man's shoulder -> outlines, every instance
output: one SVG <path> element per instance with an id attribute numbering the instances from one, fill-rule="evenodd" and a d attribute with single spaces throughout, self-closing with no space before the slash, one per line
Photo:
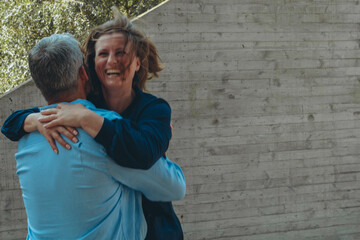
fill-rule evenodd
<path id="1" fill-rule="evenodd" d="M 105 109 L 100 108 L 96 108 L 95 105 L 90 102 L 90 101 L 82 99 L 79 99 L 72 102 L 70 103 L 73 104 L 80 103 L 84 105 L 84 106 L 90 110 L 94 111 L 95 112 L 101 116 L 110 120 L 117 119 L 121 118 L 121 116 L 117 113 L 116 112 Z"/>
<path id="2" fill-rule="evenodd" d="M 89 109 L 91 110 L 103 117 L 109 119 L 107 120 L 121 119 L 122 117 L 117 113 L 113 111 L 108 110 L 99 108 L 94 108 L 96 109 Z"/>
<path id="3" fill-rule="evenodd" d="M 86 156 L 100 155 L 104 157 L 107 156 L 105 148 L 99 143 L 94 140 L 87 132 L 80 128 L 79 127 L 77 137 L 78 141 L 75 143 L 67 139 L 66 137 L 62 136 L 65 141 L 71 146 L 70 150 L 64 149 L 61 145 L 57 144 L 59 151 L 58 155 L 61 157 L 64 156 L 70 156 L 74 157 Z M 55 154 L 52 151 L 50 146 L 46 138 L 37 131 L 28 134 L 24 136 L 19 140 L 18 145 L 18 153 L 23 152 L 28 152 L 26 153 L 35 152 L 33 153 L 39 152 L 43 152 L 44 149 L 51 150 L 51 154 Z M 47 151 L 41 155 L 46 155 Z"/>
<path id="4" fill-rule="evenodd" d="M 122 118 L 121 117 L 118 113 L 105 109 L 100 108 L 96 108 L 94 104 L 89 101 L 85 99 L 78 99 L 71 102 L 63 102 L 61 103 L 68 104 L 81 104 L 83 105 L 90 110 L 94 111 L 95 112 L 101 116 L 110 120 Z M 39 107 L 40 111 L 51 108 L 54 108 L 58 105 L 56 104 L 51 104 L 53 105 L 42 106 L 44 107 Z"/>

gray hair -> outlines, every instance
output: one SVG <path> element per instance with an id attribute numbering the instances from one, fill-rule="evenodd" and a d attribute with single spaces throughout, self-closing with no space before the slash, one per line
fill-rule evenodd
<path id="1" fill-rule="evenodd" d="M 79 70 L 83 63 L 83 55 L 79 47 L 78 41 L 70 34 L 55 34 L 42 39 L 29 51 L 28 58 L 30 73 L 35 83 L 40 90 L 47 101 L 56 98 L 69 91 L 77 90 Z"/>

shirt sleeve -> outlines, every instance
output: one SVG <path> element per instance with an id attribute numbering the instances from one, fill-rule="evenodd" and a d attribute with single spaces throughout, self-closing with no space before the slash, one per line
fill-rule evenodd
<path id="1" fill-rule="evenodd" d="M 108 170 L 115 179 L 133 189 L 142 192 L 150 201 L 171 201 L 180 200 L 184 198 L 186 191 L 185 179 L 182 171 L 180 167 L 165 157 L 161 157 L 150 169 L 146 170 L 126 168 L 116 164 L 112 161 L 109 161 Z"/>
<path id="2" fill-rule="evenodd" d="M 110 120 L 106 118 L 101 129 L 95 139 L 97 141 L 104 146 L 109 156 L 118 164 L 124 167 L 139 169 L 148 169 L 162 156 L 163 156 L 168 148 L 171 137 L 171 130 L 170 126 L 171 116 L 171 108 L 165 100 L 158 99 L 144 107 L 137 122 L 125 118 Z"/>
<path id="3" fill-rule="evenodd" d="M 28 109 L 16 111 L 9 116 L 5 121 L 1 129 L 1 132 L 9 139 L 13 141 L 17 141 L 25 135 L 28 133 L 23 129 L 23 124 L 26 118 L 29 114 L 34 113 L 40 112 L 39 108 L 36 107 Z"/>

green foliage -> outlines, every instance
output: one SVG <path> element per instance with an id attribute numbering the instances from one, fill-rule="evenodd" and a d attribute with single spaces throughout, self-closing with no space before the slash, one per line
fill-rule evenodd
<path id="1" fill-rule="evenodd" d="M 112 12 L 111 7 L 116 6 L 125 14 L 129 17 L 134 17 L 164 1 L 162 0 L 85 0 L 81 1 L 71 0 L 14 0 L 6 1 L 0 0 L 0 94 L 1 94 L 19 84 L 30 78 L 27 61 L 27 52 L 35 45 L 37 41 L 46 36 L 56 33 L 71 33 L 80 41 L 84 40 L 92 27 L 96 26 L 112 18 Z"/>

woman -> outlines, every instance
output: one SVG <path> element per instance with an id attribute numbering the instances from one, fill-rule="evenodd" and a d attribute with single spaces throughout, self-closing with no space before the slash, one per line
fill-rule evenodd
<path id="1" fill-rule="evenodd" d="M 45 116 L 39 119 L 49 131 L 44 130 L 38 122 L 38 108 L 17 112 L 10 116 L 3 126 L 4 134 L 13 140 L 19 139 L 28 131 L 35 131 L 34 126 L 47 137 L 53 148 L 57 150 L 52 138 L 59 139 L 59 135 L 54 128 L 59 129 L 62 134 L 73 140 L 73 129 L 67 127 L 81 127 L 106 148 L 108 154 L 120 165 L 132 168 L 148 169 L 166 152 L 171 136 L 170 122 L 171 118 L 171 111 L 167 102 L 143 91 L 145 87 L 145 82 L 158 74 L 162 69 L 159 64 L 157 51 L 155 45 L 139 31 L 135 29 L 131 22 L 125 17 L 119 17 L 93 29 L 84 45 L 85 62 L 88 67 L 93 89 L 88 98 L 98 107 L 104 107 L 117 112 L 122 115 L 123 119 L 112 121 L 106 119 L 90 111 L 81 105 L 71 105 L 59 104 L 56 109 L 50 109 L 41 113 Z M 152 202 L 144 197 L 142 202 L 144 214 L 148 227 L 147 239 L 184 239 L 180 223 L 173 209 L 171 202 Z M 58 140 L 61 145 L 66 146 L 64 140 Z"/>

